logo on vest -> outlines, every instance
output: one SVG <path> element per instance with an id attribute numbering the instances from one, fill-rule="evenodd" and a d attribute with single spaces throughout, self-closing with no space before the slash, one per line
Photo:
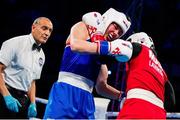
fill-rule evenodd
<path id="1" fill-rule="evenodd" d="M 149 50 L 149 58 L 150 58 L 149 62 L 149 66 L 156 70 L 162 77 L 163 75 L 163 70 L 161 65 L 151 50 Z"/>

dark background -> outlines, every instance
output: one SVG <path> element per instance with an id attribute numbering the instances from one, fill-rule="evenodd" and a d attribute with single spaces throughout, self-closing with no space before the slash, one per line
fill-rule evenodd
<path id="1" fill-rule="evenodd" d="M 29 34 L 31 30 L 31 25 L 35 18 L 40 16 L 44 16 L 50 18 L 54 25 L 54 30 L 48 42 L 43 47 L 46 57 L 46 62 L 42 72 L 42 77 L 37 83 L 37 96 L 43 98 L 47 99 L 51 87 L 53 83 L 57 80 L 59 67 L 66 39 L 69 33 L 71 26 L 77 22 L 81 20 L 81 16 L 86 13 L 92 11 L 97 11 L 103 14 L 108 8 L 112 7 L 118 10 L 127 14 L 131 18 L 132 24 L 131 28 L 128 32 L 124 37 L 125 38 L 132 33 L 132 31 L 138 32 L 139 31 L 143 31 L 147 33 L 151 36 L 154 41 L 158 55 L 160 61 L 174 87 L 176 95 L 176 106 L 173 110 L 169 109 L 168 111 L 172 112 L 173 111 L 180 112 L 180 73 L 180 49 L 179 45 L 180 41 L 180 0 L 173 0 L 169 1 L 161 0 L 0 0 L 0 45 L 4 41 L 12 37 L 25 34 Z M 38 116 L 41 117 L 44 111 L 44 105 L 38 105 L 39 109 L 37 110 L 39 111 Z M 112 69 L 116 69 L 116 66 L 110 68 Z M 110 78 L 116 79 L 111 76 Z"/>

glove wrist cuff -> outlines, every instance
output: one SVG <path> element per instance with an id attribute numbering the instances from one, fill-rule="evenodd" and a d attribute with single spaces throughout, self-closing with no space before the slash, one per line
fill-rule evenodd
<path id="1" fill-rule="evenodd" d="M 98 41 L 97 45 L 97 47 L 98 45 L 97 50 L 100 55 L 107 55 L 109 52 L 109 42 L 107 41 Z"/>
<path id="2" fill-rule="evenodd" d="M 117 100 L 120 101 L 121 101 L 122 97 L 122 95 L 125 93 L 122 91 L 121 90 Z"/>

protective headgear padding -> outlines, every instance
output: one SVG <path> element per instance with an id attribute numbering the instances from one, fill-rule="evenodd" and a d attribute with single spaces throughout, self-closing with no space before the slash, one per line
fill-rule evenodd
<path id="1" fill-rule="evenodd" d="M 105 26 L 104 28 L 104 32 L 103 32 L 104 34 L 106 30 L 111 23 L 114 22 L 120 26 L 122 28 L 123 32 L 123 33 L 120 37 L 125 34 L 130 27 L 131 23 L 127 18 L 125 14 L 121 12 L 119 12 L 116 10 L 112 8 L 111 8 L 105 12 L 102 16 L 103 16 L 103 22 Z"/>
<path id="2" fill-rule="evenodd" d="M 138 32 L 140 33 L 135 33 L 128 37 L 127 40 L 132 42 L 133 44 L 133 42 L 141 44 L 153 49 L 154 49 L 154 44 L 152 38 L 151 40 L 151 36 L 150 38 L 146 33 L 142 32 Z"/>

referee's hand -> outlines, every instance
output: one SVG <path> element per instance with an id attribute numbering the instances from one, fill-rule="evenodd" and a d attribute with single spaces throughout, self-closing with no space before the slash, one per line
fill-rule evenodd
<path id="1" fill-rule="evenodd" d="M 6 105 L 8 109 L 14 112 L 19 112 L 19 107 L 23 107 L 22 106 L 17 99 L 11 96 L 12 95 L 6 95 L 8 96 L 4 96 L 4 98 Z"/>
<path id="2" fill-rule="evenodd" d="M 37 116 L 36 104 L 35 103 L 31 103 L 29 106 L 28 111 L 28 118 L 35 117 Z"/>

